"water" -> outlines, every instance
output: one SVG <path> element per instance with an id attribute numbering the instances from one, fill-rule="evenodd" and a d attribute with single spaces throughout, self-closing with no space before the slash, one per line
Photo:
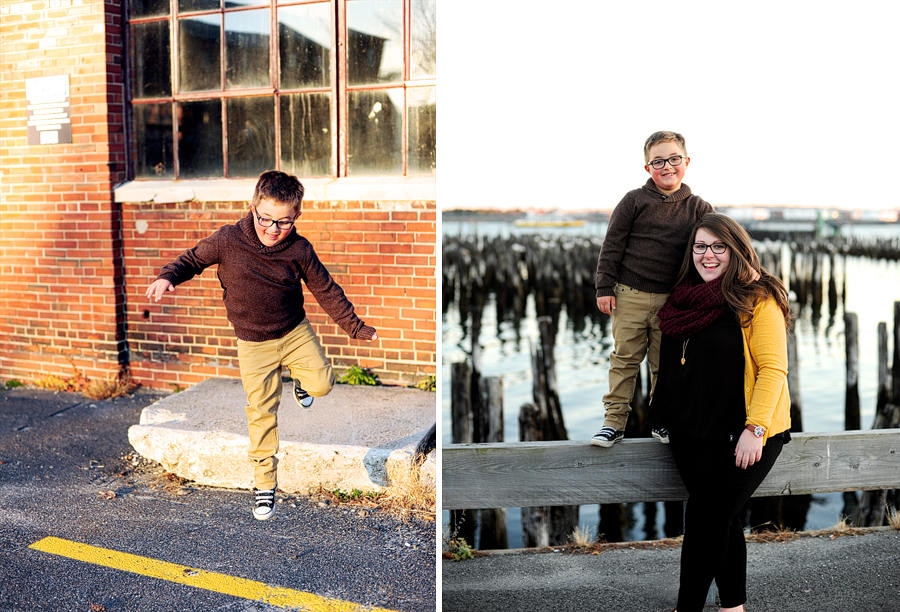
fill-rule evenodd
<path id="1" fill-rule="evenodd" d="M 814 322 L 810 308 L 805 308 L 795 323 L 804 432 L 844 431 L 845 380 L 844 307 L 840 304 L 842 283 L 846 282 L 846 310 L 859 316 L 859 385 L 862 428 L 870 428 L 874 419 L 877 386 L 877 323 L 886 322 L 892 338 L 893 303 L 900 299 L 900 263 L 849 257 L 835 261 L 835 275 L 839 293 L 834 318 L 830 318 L 826 292 L 820 320 Z M 613 345 L 609 329 L 591 321 L 578 333 L 563 309 L 560 319 L 555 351 L 560 400 L 570 440 L 587 440 L 602 426 L 603 408 L 600 399 L 608 390 L 608 357 Z M 481 374 L 503 378 L 504 427 L 507 441 L 518 441 L 518 408 L 533 400 L 530 346 L 539 336 L 533 301 L 529 298 L 527 316 L 521 323 L 518 335 L 511 322 L 497 322 L 492 296 L 484 308 L 480 341 L 482 349 Z M 464 335 L 458 311 L 452 306 L 442 318 L 442 444 L 450 444 L 450 364 L 465 360 L 472 340 Z M 805 529 L 829 528 L 838 522 L 844 505 L 842 493 L 814 495 Z M 443 223 L 445 234 L 514 235 L 536 232 L 534 228 L 518 228 L 503 222 L 474 223 Z M 644 515 L 639 505 L 627 504 L 626 511 L 633 518 L 625 528 L 625 539 L 643 539 Z M 522 547 L 519 509 L 507 509 L 507 522 L 510 548 Z M 858 235 L 897 236 L 900 226 L 865 227 L 857 226 L 844 231 Z M 597 529 L 599 506 L 587 505 L 580 507 L 581 528 Z M 551 232 L 584 235 L 606 229 L 587 226 L 579 228 L 552 228 Z M 664 511 L 658 503 L 657 532 L 663 534 Z M 831 272 L 826 257 L 823 278 L 826 282 Z M 443 514 L 445 529 L 449 523 L 449 512 Z"/>

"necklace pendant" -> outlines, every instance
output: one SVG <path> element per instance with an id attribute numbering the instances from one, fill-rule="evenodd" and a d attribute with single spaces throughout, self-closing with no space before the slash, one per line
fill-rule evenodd
<path id="1" fill-rule="evenodd" d="M 685 364 L 685 360 L 684 356 L 681 360 L 681 365 L 684 365 Z"/>

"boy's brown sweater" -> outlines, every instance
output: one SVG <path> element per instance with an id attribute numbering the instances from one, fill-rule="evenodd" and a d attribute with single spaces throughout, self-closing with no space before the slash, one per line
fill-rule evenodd
<path id="1" fill-rule="evenodd" d="M 597 297 L 614 295 L 614 285 L 618 282 L 639 290 L 654 293 L 668 293 L 673 286 L 682 263 L 692 228 L 703 215 L 715 211 L 711 205 L 698 196 L 692 195 L 689 187 L 684 182 L 678 191 L 668 196 L 659 191 L 651 178 L 642 188 L 628 192 L 613 211 L 598 261 L 595 284 Z"/>
<path id="2" fill-rule="evenodd" d="M 234 225 L 225 225 L 165 266 L 158 277 L 177 285 L 190 279 L 212 265 L 218 264 L 217 274 L 223 289 L 223 299 L 228 317 L 238 339 L 257 342 L 281 338 L 291 331 L 306 317 L 301 281 L 305 284 L 328 315 L 352 338 L 370 340 L 376 331 L 357 317 L 352 304 L 317 256 L 310 242 L 293 231 L 280 243 L 271 247 L 264 246 L 256 235 L 251 212 Z"/>

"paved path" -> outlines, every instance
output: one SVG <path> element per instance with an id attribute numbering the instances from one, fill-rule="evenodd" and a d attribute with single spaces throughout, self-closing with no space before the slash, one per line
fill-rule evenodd
<path id="1" fill-rule="evenodd" d="M 442 612 L 505 612 L 513 609 L 519 612 L 584 611 L 605 612 L 671 612 L 677 597 L 677 584 L 680 567 L 680 547 L 635 550 L 608 550 L 599 554 L 527 553 L 506 552 L 463 561 L 443 560 L 442 565 Z M 748 543 L 748 593 L 747 612 L 900 612 L 900 532 L 893 530 L 876 530 L 865 535 L 805 538 L 783 543 Z"/>
<path id="2" fill-rule="evenodd" d="M 125 436 L 144 408 L 163 396 L 149 392 L 109 401 L 96 401 L 74 394 L 25 389 L 0 391 L 0 612 L 50 612 L 92 610 L 111 612 L 145 612 L 270 611 L 288 608 L 301 600 L 306 610 L 355 611 L 370 607 L 407 612 L 433 612 L 436 608 L 435 521 L 418 520 L 403 521 L 381 511 L 319 501 L 313 498 L 281 495 L 274 520 L 260 522 L 251 518 L 251 495 L 248 491 L 199 486 L 166 475 L 158 465 L 139 460 Z"/>

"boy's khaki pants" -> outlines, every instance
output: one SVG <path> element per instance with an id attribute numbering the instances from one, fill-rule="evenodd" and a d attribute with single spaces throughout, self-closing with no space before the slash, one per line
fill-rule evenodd
<path id="1" fill-rule="evenodd" d="M 668 298 L 668 294 L 643 292 L 622 284 L 616 284 L 614 288 L 616 307 L 612 315 L 612 333 L 614 340 L 614 351 L 610 354 L 609 393 L 603 397 L 606 412 L 603 424 L 624 432 L 630 410 L 636 384 L 636 378 L 640 364 L 646 356 L 649 362 L 651 382 L 650 398 L 656 385 L 661 337 L 657 312 Z"/>
<path id="2" fill-rule="evenodd" d="M 330 393 L 335 381 L 333 370 L 308 320 L 304 319 L 295 329 L 280 339 L 260 342 L 253 342 L 237 340 L 239 361 L 242 381 L 247 397 L 246 410 L 250 443 L 249 457 L 254 467 L 254 478 L 257 489 L 268 490 L 276 487 L 277 461 L 275 454 L 280 450 L 277 429 L 277 413 L 282 396 L 283 385 L 281 378 L 282 365 L 290 369 L 292 378 L 299 380 L 302 388 L 316 398 Z"/>

